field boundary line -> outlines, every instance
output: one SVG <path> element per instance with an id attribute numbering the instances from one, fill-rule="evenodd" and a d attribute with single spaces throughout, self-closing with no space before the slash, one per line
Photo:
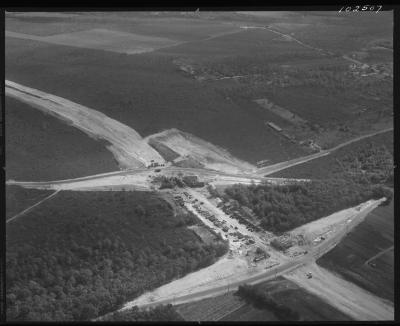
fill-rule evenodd
<path id="1" fill-rule="evenodd" d="M 31 206 L 19 213 L 10 218 L 11 219 L 6 220 L 6 224 L 27 213 L 45 201 L 55 196 L 60 190 L 57 190 L 51 194 L 40 201 Z"/>
<path id="2" fill-rule="evenodd" d="M 394 245 L 391 246 L 381 251 L 367 260 L 368 261 L 365 261 L 364 265 L 366 265 L 373 260 L 377 259 L 378 258 L 382 255 L 394 249 Z"/>
<path id="3" fill-rule="evenodd" d="M 242 303 L 241 301 L 241 305 L 237 307 L 235 307 L 235 309 L 228 312 L 223 315 L 217 319 L 213 321 L 219 321 L 230 314 L 234 313 L 235 312 L 247 304 L 247 303 L 243 301 Z"/>

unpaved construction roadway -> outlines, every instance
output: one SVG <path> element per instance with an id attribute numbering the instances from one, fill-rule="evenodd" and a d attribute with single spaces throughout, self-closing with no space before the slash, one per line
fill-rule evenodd
<path id="1" fill-rule="evenodd" d="M 63 120 L 84 132 L 92 138 L 106 140 L 110 145 L 106 146 L 112 153 L 122 168 L 137 168 L 149 166 L 151 162 L 166 163 L 161 155 L 144 141 L 140 135 L 135 130 L 116 120 L 110 118 L 102 113 L 60 97 L 50 94 L 6 80 L 5 85 L 6 95 L 28 104 L 44 112 L 52 115 Z"/>

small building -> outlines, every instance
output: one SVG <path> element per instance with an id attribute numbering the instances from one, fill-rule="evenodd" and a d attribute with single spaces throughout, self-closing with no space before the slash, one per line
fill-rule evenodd
<path id="1" fill-rule="evenodd" d="M 281 128 L 272 122 L 267 122 L 267 125 L 273 129 L 279 132 L 283 131 L 282 130 L 282 128 Z"/>

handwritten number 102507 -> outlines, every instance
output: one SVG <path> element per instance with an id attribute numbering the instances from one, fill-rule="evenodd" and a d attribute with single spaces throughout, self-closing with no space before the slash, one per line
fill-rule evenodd
<path id="1" fill-rule="evenodd" d="M 377 6 L 369 5 L 366 5 L 362 6 L 344 6 L 339 10 L 339 14 L 341 12 L 353 12 L 370 11 L 374 11 L 377 13 L 382 10 L 382 5 L 375 5 Z"/>

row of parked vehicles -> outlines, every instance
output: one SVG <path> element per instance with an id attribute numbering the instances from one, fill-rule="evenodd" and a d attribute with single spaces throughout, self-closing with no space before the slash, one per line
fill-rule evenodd
<path id="1" fill-rule="evenodd" d="M 263 230 L 259 227 L 250 222 L 244 216 L 243 218 L 243 213 L 240 213 L 238 209 L 232 208 L 231 206 L 227 205 L 222 207 L 222 210 L 228 215 L 235 219 L 241 224 L 245 225 L 247 230 L 251 231 L 252 232 L 262 232 Z"/>

